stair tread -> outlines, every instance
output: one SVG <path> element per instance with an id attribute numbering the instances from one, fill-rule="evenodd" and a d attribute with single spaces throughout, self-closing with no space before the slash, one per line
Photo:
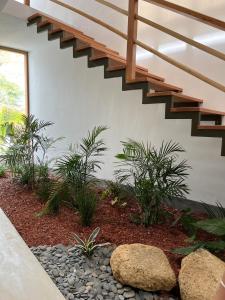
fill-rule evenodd
<path id="1" fill-rule="evenodd" d="M 46 25 L 50 25 L 52 23 L 48 20 L 44 20 L 40 22 L 37 24 L 38 27 L 42 27 Z"/>
<path id="2" fill-rule="evenodd" d="M 61 22 L 60 20 L 56 19 L 55 19 L 44 14 L 41 14 L 37 13 L 28 18 L 28 21 L 32 21 L 34 19 L 38 17 L 42 17 L 45 18 L 51 23 L 56 26 L 60 27 L 63 31 L 67 31 L 74 34 L 76 38 L 81 38 L 79 39 L 85 38 L 82 40 L 88 39 L 94 42 L 93 46 L 92 44 L 89 46 L 94 47 L 99 46 L 99 48 L 101 48 L 103 44 L 100 43 L 96 41 L 91 37 L 87 36 L 82 32 L 77 30 L 73 27 L 69 25 L 67 25 Z M 148 69 L 141 66 L 137 66 L 138 68 L 143 70 L 148 71 Z M 119 57 L 125 62 L 126 62 L 126 59 L 123 57 Z M 115 53 L 116 51 L 109 49 L 107 49 L 111 51 L 109 52 L 113 52 Z M 53 29 L 49 34 L 54 33 Z M 77 34 L 81 35 L 78 37 Z M 98 48 L 97 50 L 99 50 Z"/>
<path id="3" fill-rule="evenodd" d="M 45 14 L 38 14 L 38 13 L 28 18 L 28 21 L 32 21 L 34 19 L 38 17 L 42 17 L 45 18 L 45 21 L 48 21 L 55 26 L 59 27 L 60 28 L 64 31 L 66 31 L 72 34 L 74 34 L 75 37 L 82 39 L 91 43 L 93 43 L 97 46 L 101 47 L 101 43 L 99 43 L 93 39 L 93 38 L 86 35 L 80 31 L 69 25 L 63 23 L 59 20 L 55 18 L 53 18 Z M 38 25 L 40 23 L 39 21 Z M 49 32 L 52 33 L 52 32 L 53 31 Z"/>
<path id="4" fill-rule="evenodd" d="M 108 65 L 107 71 L 117 71 L 126 69 L 126 64 L 119 64 L 121 65 L 109 66 Z M 141 75 L 149 77 L 152 77 L 153 74 L 152 74 L 147 71 L 145 71 L 141 69 L 136 68 L 136 75 Z M 156 75 L 154 75 L 154 77 L 161 81 L 165 81 L 165 79 Z"/>
<path id="5" fill-rule="evenodd" d="M 177 93 L 172 91 L 167 91 L 169 92 L 158 92 L 154 93 L 150 92 L 146 95 L 149 97 L 155 97 L 170 96 L 174 96 L 178 98 L 179 98 L 178 101 L 186 100 L 184 101 L 187 102 L 194 102 L 203 103 L 204 101 L 204 100 L 197 98 L 186 95 L 181 93 Z M 176 100 L 178 99 L 174 99 Z"/>
<path id="6" fill-rule="evenodd" d="M 119 53 L 116 55 L 111 56 L 109 53 L 102 53 L 101 55 L 97 55 L 95 58 L 94 54 L 92 57 L 90 57 L 91 62 L 93 60 L 95 60 L 104 58 L 108 58 L 118 62 L 119 63 L 123 64 L 123 67 L 121 64 L 121 70 L 125 68 L 126 64 L 126 59 L 123 57 L 119 55 Z M 149 70 L 140 66 L 136 66 L 138 70 L 143 71 L 141 72 L 145 72 L 147 73 L 148 71 Z M 159 78 L 163 80 L 164 79 L 157 76 Z M 94 48 L 93 46 L 92 48 Z M 118 68 L 117 70 L 119 70 Z"/>
<path id="7" fill-rule="evenodd" d="M 34 14 L 29 17 L 28 18 L 28 22 L 32 21 L 37 18 L 42 16 L 40 15 L 42 14 L 36 13 Z"/>
<path id="8" fill-rule="evenodd" d="M 199 112 L 203 114 L 210 115 L 225 115 L 225 112 L 209 109 L 201 107 L 179 107 L 175 108 L 170 108 L 171 112 Z"/>
<path id="9" fill-rule="evenodd" d="M 72 35 L 73 36 L 69 36 L 61 38 L 61 41 L 62 43 L 65 42 L 75 39 L 76 39 L 76 37 Z"/>
<path id="10" fill-rule="evenodd" d="M 114 56 L 113 54 L 113 56 L 107 53 L 103 53 L 101 54 L 92 55 L 89 59 L 91 61 L 92 61 L 104 58 L 108 58 L 112 60 L 113 61 L 117 61 L 117 59 L 124 59 L 118 55 Z M 156 75 L 152 74 L 148 72 L 148 73 L 142 70 L 139 70 L 137 67 L 136 72 L 137 73 L 135 74 L 144 76 L 143 75 L 147 77 L 153 78 L 160 81 L 164 81 L 164 79 Z M 122 63 L 118 69 L 117 66 L 111 68 L 111 70 L 124 70 L 126 68 L 126 64 L 124 62 L 123 65 Z M 110 70 L 110 66 L 107 70 L 108 71 Z"/>
<path id="11" fill-rule="evenodd" d="M 79 40 L 79 38 L 76 40 L 81 43 L 80 45 L 76 45 L 76 49 L 74 50 L 79 51 L 80 51 L 90 48 L 95 49 L 95 47 L 95 46 L 92 45 Z M 97 50 L 103 52 L 103 51 L 108 52 L 106 53 L 114 56 L 116 56 L 120 54 L 116 51 L 110 49 L 105 46 L 107 45 L 101 44 L 102 49 L 96 49 Z"/>
<path id="12" fill-rule="evenodd" d="M 63 30 L 59 27 L 60 28 L 55 28 L 49 31 L 49 33 L 50 35 L 58 32 L 63 32 Z"/>
<path id="13" fill-rule="evenodd" d="M 199 124 L 198 129 L 203 130 L 225 130 L 225 125 L 200 125 Z"/>
<path id="14" fill-rule="evenodd" d="M 144 78 L 139 78 L 132 80 L 127 81 L 127 83 L 138 83 L 147 82 L 151 83 L 151 88 L 157 91 L 171 91 L 182 92 L 183 90 L 183 89 L 173 85 L 163 82 L 147 77 L 142 77 Z"/>

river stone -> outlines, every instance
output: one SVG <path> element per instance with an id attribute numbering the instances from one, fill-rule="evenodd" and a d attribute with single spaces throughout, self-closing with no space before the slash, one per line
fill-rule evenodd
<path id="1" fill-rule="evenodd" d="M 215 256 L 206 250 L 200 249 L 187 256 L 182 260 L 180 273 L 179 274 L 179 280 L 181 296 L 181 300 L 212 300 L 215 295 L 217 289 L 220 281 L 225 271 L 225 263 Z"/>
<path id="2" fill-rule="evenodd" d="M 110 263 L 114 277 L 121 283 L 127 285 L 147 291 L 160 291 L 158 290 L 170 291 L 176 284 L 176 278 L 174 273 L 172 269 L 166 256 L 162 250 L 156 247 L 140 244 L 129 244 L 122 245 L 116 248 L 112 254 L 110 261 Z"/>

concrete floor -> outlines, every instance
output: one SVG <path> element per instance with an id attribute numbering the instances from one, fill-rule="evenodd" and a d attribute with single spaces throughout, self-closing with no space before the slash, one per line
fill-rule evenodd
<path id="1" fill-rule="evenodd" d="M 65 300 L 65 299 L 37 260 L 2 210 L 0 208 L 0 300 Z"/>

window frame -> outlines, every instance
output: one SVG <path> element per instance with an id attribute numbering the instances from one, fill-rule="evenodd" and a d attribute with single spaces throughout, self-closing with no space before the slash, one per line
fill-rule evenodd
<path id="1" fill-rule="evenodd" d="M 24 67 L 25 73 L 24 71 L 25 77 L 25 83 L 24 81 L 25 87 L 25 114 L 28 115 L 29 115 L 30 111 L 30 101 L 29 84 L 29 53 L 26 51 L 14 48 L 3 46 L 0 45 L 0 50 L 16 53 L 18 53 L 24 55 Z"/>

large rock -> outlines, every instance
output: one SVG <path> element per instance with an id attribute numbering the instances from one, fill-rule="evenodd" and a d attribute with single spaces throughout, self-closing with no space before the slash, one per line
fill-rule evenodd
<path id="1" fill-rule="evenodd" d="M 215 295 L 217 289 L 220 281 L 225 270 L 225 263 L 207 251 L 202 249 L 199 249 L 186 257 L 182 260 L 181 269 L 179 275 L 179 282 L 182 300 L 212 300 Z"/>
<path id="2" fill-rule="evenodd" d="M 176 278 L 174 273 L 172 269 L 166 256 L 162 250 L 156 247 L 149 246 L 141 244 L 125 244 L 127 245 L 122 245 L 116 248 L 112 254 L 110 262 L 113 274 L 116 279 L 123 284 L 129 285 L 134 287 L 148 291 L 156 291 L 161 290 L 170 291 L 176 284 Z"/>

